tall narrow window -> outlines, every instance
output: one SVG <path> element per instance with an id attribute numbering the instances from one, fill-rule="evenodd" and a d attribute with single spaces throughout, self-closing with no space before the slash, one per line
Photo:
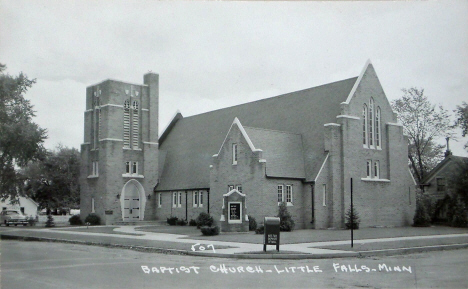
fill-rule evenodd
<path id="1" fill-rule="evenodd" d="M 234 185 L 228 185 L 228 192 L 232 191 L 234 189 Z"/>
<path id="2" fill-rule="evenodd" d="M 134 149 L 139 147 L 139 106 L 138 101 L 133 101 L 132 121 L 132 145 Z"/>
<path id="3" fill-rule="evenodd" d="M 124 113 L 123 118 L 124 116 L 123 131 L 123 144 L 124 148 L 129 148 L 130 146 L 130 102 L 129 100 L 125 100 L 124 105 Z"/>
<path id="4" fill-rule="evenodd" d="M 293 199 L 292 194 L 292 185 L 286 185 L 286 201 L 288 204 L 292 204 Z"/>
<path id="5" fill-rule="evenodd" d="M 376 147 L 379 148 L 381 147 L 381 127 L 380 129 L 381 123 L 381 112 L 380 107 L 377 107 L 375 121 L 375 139 Z"/>
<path id="6" fill-rule="evenodd" d="M 277 189 L 277 193 L 278 203 L 279 203 L 283 202 L 284 198 L 283 200 L 283 185 L 278 185 Z"/>
<path id="7" fill-rule="evenodd" d="M 380 177 L 380 165 L 379 161 L 375 161 L 374 164 L 374 178 L 379 179 Z"/>
<path id="8" fill-rule="evenodd" d="M 178 207 L 181 207 L 182 203 L 182 192 L 178 192 Z"/>
<path id="9" fill-rule="evenodd" d="M 199 193 L 199 201 L 198 199 L 199 203 L 199 207 L 203 207 L 203 193 L 201 190 Z"/>
<path id="10" fill-rule="evenodd" d="M 371 160 L 367 160 L 366 165 L 366 174 L 367 178 L 371 178 L 371 172 L 372 162 Z"/>
<path id="11" fill-rule="evenodd" d="M 95 202 L 93 197 L 91 200 L 91 213 L 95 213 Z"/>
<path id="12" fill-rule="evenodd" d="M 323 204 L 321 205 L 326 206 L 327 202 L 326 194 L 327 196 L 326 188 L 326 184 L 323 184 L 322 193 Z"/>
<path id="13" fill-rule="evenodd" d="M 368 109 L 366 104 L 364 104 L 363 111 L 363 116 L 362 114 L 363 122 L 363 126 L 362 130 L 363 136 L 363 146 L 366 147 L 368 146 L 368 136 L 367 125 L 367 121 Z"/>
<path id="14" fill-rule="evenodd" d="M 125 162 L 125 172 L 126 174 L 130 174 L 131 170 L 130 172 L 130 166 L 131 166 L 129 161 Z"/>
<path id="15" fill-rule="evenodd" d="M 174 208 L 177 207 L 177 192 L 173 192 L 173 198 L 172 198 L 173 200 L 172 205 Z"/>
<path id="16" fill-rule="evenodd" d="M 369 106 L 368 121 L 369 145 L 372 146 L 370 147 L 374 146 L 374 101 L 372 97 L 370 100 Z"/>
<path id="17" fill-rule="evenodd" d="M 235 165 L 237 164 L 238 156 L 237 148 L 237 144 L 232 144 L 232 164 Z"/>
<path id="18" fill-rule="evenodd" d="M 194 192 L 193 193 L 193 207 L 198 207 L 198 192 L 196 191 Z"/>
<path id="19" fill-rule="evenodd" d="M 162 205 L 162 193 L 159 193 L 158 196 L 158 207 L 161 207 Z"/>
<path id="20" fill-rule="evenodd" d="M 133 162 L 132 165 L 132 174 L 138 174 L 138 162 Z"/>

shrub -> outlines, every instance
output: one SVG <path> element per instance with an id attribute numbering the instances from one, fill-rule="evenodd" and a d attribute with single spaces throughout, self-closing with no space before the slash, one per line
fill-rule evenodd
<path id="1" fill-rule="evenodd" d="M 279 207 L 278 210 L 278 216 L 276 216 L 280 218 L 280 231 L 290 231 L 294 230 L 295 223 L 287 209 L 286 203 L 282 202 Z"/>
<path id="2" fill-rule="evenodd" d="M 46 222 L 45 227 L 55 227 L 54 219 L 52 215 L 50 213 L 47 217 L 47 221 Z"/>
<path id="3" fill-rule="evenodd" d="M 37 221 L 35 217 L 31 216 L 30 215 L 27 219 L 30 226 L 35 226 L 35 225 Z"/>
<path id="4" fill-rule="evenodd" d="M 89 223 L 89 225 L 100 225 L 100 221 L 101 221 L 99 216 L 96 214 L 94 213 L 92 213 L 88 215 L 85 219 L 85 223 Z"/>
<path id="5" fill-rule="evenodd" d="M 197 222 L 193 219 L 192 218 L 189 222 L 189 226 L 197 226 Z"/>
<path id="6" fill-rule="evenodd" d="M 201 228 L 202 226 L 206 226 L 210 227 L 213 225 L 214 221 L 213 217 L 209 214 L 205 212 L 201 212 L 197 218 L 196 220 L 197 226 L 197 228 Z"/>
<path id="7" fill-rule="evenodd" d="M 413 219 L 413 226 L 416 227 L 428 227 L 430 226 L 431 218 L 428 212 L 428 207 L 427 209 L 428 204 L 427 199 L 421 192 L 418 192 L 416 196 L 416 211 L 415 215 Z"/>
<path id="8" fill-rule="evenodd" d="M 180 226 L 184 226 L 187 225 L 187 221 L 183 219 L 178 219 L 180 220 L 177 220 L 176 224 Z"/>
<path id="9" fill-rule="evenodd" d="M 172 216 L 168 218 L 167 219 L 167 223 L 172 226 L 176 225 L 178 220 L 178 217 Z"/>
<path id="10" fill-rule="evenodd" d="M 450 224 L 451 226 L 456 227 L 467 227 L 468 220 L 467 219 L 468 216 L 467 213 L 468 212 L 465 204 L 461 197 L 458 194 L 457 196 L 453 198 L 451 206 L 450 219 L 449 218 Z"/>
<path id="11" fill-rule="evenodd" d="M 202 226 L 201 229 L 202 234 L 206 236 L 211 236 L 218 235 L 219 233 L 219 227 L 217 226 Z"/>
<path id="12" fill-rule="evenodd" d="M 358 214 L 354 207 L 353 208 L 351 211 L 351 206 L 346 213 L 345 218 L 345 225 L 346 229 L 351 229 L 351 227 L 354 229 L 359 229 L 359 227 L 360 219 Z"/>
<path id="13" fill-rule="evenodd" d="M 260 225 L 255 231 L 256 234 L 264 234 L 264 226 L 262 225 Z"/>
<path id="14" fill-rule="evenodd" d="M 69 221 L 70 225 L 82 225 L 83 223 L 80 217 L 80 215 L 73 215 L 73 216 L 69 218 Z"/>
<path id="15" fill-rule="evenodd" d="M 250 216 L 248 216 L 249 220 L 249 231 L 255 231 L 257 228 L 257 223 L 255 218 Z"/>

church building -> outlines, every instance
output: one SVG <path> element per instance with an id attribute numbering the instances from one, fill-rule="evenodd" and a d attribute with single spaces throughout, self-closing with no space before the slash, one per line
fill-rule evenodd
<path id="1" fill-rule="evenodd" d="M 351 189 L 353 193 L 353 205 L 361 219 L 361 227 L 380 226 L 402 226 L 411 224 L 415 209 L 415 183 L 408 168 L 408 142 L 383 90 L 373 66 L 369 60 L 359 76 L 286 94 L 187 117 L 177 113 L 162 134 L 158 136 L 159 77 L 153 73 L 144 74 L 143 85 L 113 80 L 107 80 L 87 88 L 84 135 L 84 142 L 81 147 L 82 162 L 81 175 L 81 218 L 93 212 L 100 216 L 103 224 L 160 220 L 173 216 L 189 220 L 197 217 L 200 212 L 209 212 L 224 231 L 244 230 L 249 217 L 254 217 L 260 224 L 265 216 L 277 216 L 279 203 L 285 202 L 298 228 L 344 228 L 345 215 L 351 204 Z"/>

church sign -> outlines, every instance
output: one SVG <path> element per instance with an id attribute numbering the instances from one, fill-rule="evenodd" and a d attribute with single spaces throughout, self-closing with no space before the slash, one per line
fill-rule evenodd
<path id="1" fill-rule="evenodd" d="M 241 222 L 242 210 L 241 206 L 241 202 L 229 202 L 229 204 L 228 219 L 230 223 Z"/>

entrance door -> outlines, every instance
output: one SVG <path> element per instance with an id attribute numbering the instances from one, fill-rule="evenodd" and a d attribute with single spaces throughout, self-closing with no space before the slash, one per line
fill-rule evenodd
<path id="1" fill-rule="evenodd" d="M 124 206 L 123 215 L 124 221 L 136 221 L 140 219 L 140 194 L 137 186 L 133 183 L 129 183 L 125 186 L 124 199 Z"/>

